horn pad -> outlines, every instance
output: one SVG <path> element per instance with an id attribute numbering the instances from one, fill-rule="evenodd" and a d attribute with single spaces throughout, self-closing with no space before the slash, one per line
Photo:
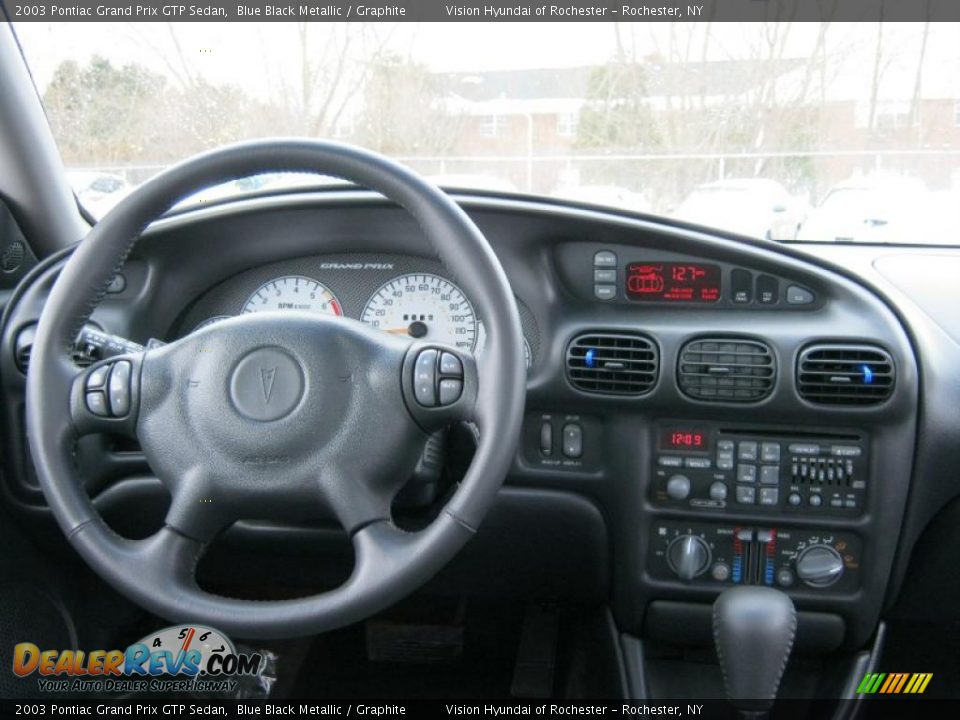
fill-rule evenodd
<path id="1" fill-rule="evenodd" d="M 253 420 L 267 422 L 277 420 L 290 414 L 304 395 L 304 373 L 300 365 L 290 354 L 277 347 L 264 347 L 252 351 L 242 358 L 233 371 L 230 382 L 230 398 L 239 412 Z"/>

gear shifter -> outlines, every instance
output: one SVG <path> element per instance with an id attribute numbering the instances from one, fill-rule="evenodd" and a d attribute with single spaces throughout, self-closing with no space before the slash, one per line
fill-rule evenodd
<path id="1" fill-rule="evenodd" d="M 786 594 L 772 588 L 743 586 L 729 589 L 720 594 L 713 606 L 713 633 L 728 700 L 737 708 L 741 717 L 761 717 L 771 707 L 793 645 L 797 622 L 795 610 L 792 602 Z"/>

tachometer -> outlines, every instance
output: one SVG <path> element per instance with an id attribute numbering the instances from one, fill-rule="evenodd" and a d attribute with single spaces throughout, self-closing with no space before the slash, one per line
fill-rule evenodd
<path id="1" fill-rule="evenodd" d="M 242 310 L 243 313 L 282 310 L 294 310 L 342 316 L 342 305 L 328 288 L 315 280 L 302 276 L 283 276 L 269 281 L 258 288 L 247 300 Z"/>
<path id="2" fill-rule="evenodd" d="M 374 327 L 390 332 L 447 344 L 472 353 L 476 348 L 478 336 L 478 322 L 472 306 L 458 286 L 445 279 L 433 274 L 416 273 L 397 277 L 380 287 L 368 302 L 361 317 L 362 321 Z"/>

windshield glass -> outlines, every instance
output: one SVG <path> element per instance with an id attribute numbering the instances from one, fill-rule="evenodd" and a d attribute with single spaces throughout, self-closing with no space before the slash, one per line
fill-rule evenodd
<path id="1" fill-rule="evenodd" d="M 30 23 L 15 26 L 80 202 L 99 217 L 153 173 L 194 153 L 237 140 L 274 136 L 333 138 L 385 152 L 447 188 L 528 193 L 667 216 L 738 233 L 782 241 L 954 243 L 960 189 L 960 27 L 946 23 L 681 23 L 242 23 L 238 24 Z M 194 203 L 335 182 L 314 176 L 270 174 L 209 189 L 189 200 Z M 920 207 L 928 214 L 916 225 Z"/>

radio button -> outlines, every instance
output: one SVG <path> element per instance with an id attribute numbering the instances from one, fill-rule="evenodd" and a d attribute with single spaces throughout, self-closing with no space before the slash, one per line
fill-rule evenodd
<path id="1" fill-rule="evenodd" d="M 752 465 L 739 465 L 737 469 L 737 481 L 745 483 L 756 483 L 756 466 Z"/>
<path id="2" fill-rule="evenodd" d="M 683 463 L 682 458 L 675 456 L 660 456 L 658 459 L 658 464 L 662 467 L 681 467 Z"/>
<path id="3" fill-rule="evenodd" d="M 860 457 L 862 454 L 862 448 L 857 446 L 835 445 L 831 447 L 831 454 L 840 457 Z"/>
<path id="4" fill-rule="evenodd" d="M 687 498 L 690 494 L 691 484 L 689 478 L 680 474 L 671 476 L 667 483 L 666 490 L 669 497 L 675 500 L 682 500 Z"/>
<path id="5" fill-rule="evenodd" d="M 739 445 L 738 459 L 745 461 L 757 461 L 757 442 L 753 441 L 741 441 Z"/>
<path id="6" fill-rule="evenodd" d="M 710 458 L 696 457 L 685 458 L 684 463 L 685 467 L 695 469 L 709 469 L 712 465 Z"/>
<path id="7" fill-rule="evenodd" d="M 795 507 L 800 505 L 802 502 L 802 498 L 800 494 L 796 492 L 792 492 L 787 496 L 787 501 L 790 505 Z"/>
<path id="8" fill-rule="evenodd" d="M 761 462 L 780 463 L 781 448 L 779 443 L 762 443 L 761 448 Z"/>
<path id="9" fill-rule="evenodd" d="M 760 478 L 761 484 L 776 485 L 779 483 L 779 473 L 780 469 L 779 466 L 766 465 L 761 467 Z"/>
<path id="10" fill-rule="evenodd" d="M 717 444 L 718 452 L 728 452 L 732 453 L 734 449 L 734 443 L 732 440 L 728 440 L 719 440 Z"/>
<path id="11" fill-rule="evenodd" d="M 731 470 L 734 466 L 734 460 L 733 453 L 731 450 L 729 453 L 725 452 L 718 453 L 717 458 L 717 468 L 721 470 Z"/>
<path id="12" fill-rule="evenodd" d="M 804 443 L 791 443 L 788 447 L 789 453 L 796 455 L 820 455 L 820 446 L 816 444 Z"/>
<path id="13" fill-rule="evenodd" d="M 711 484 L 709 488 L 709 498 L 716 501 L 722 501 L 726 500 L 728 491 L 726 484 L 718 481 Z"/>
<path id="14" fill-rule="evenodd" d="M 778 488 L 761 487 L 759 495 L 759 504 L 769 506 L 778 504 L 779 500 L 779 492 Z"/>
<path id="15" fill-rule="evenodd" d="M 821 506 L 823 498 L 819 493 L 812 493 L 809 497 L 808 502 L 810 506 L 817 507 Z"/>
<path id="16" fill-rule="evenodd" d="M 756 500 L 756 488 L 751 486 L 744 486 L 738 485 L 736 489 L 736 502 L 742 504 L 755 504 Z"/>

